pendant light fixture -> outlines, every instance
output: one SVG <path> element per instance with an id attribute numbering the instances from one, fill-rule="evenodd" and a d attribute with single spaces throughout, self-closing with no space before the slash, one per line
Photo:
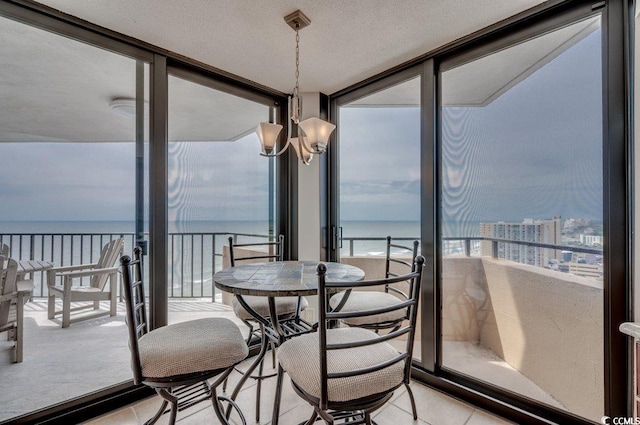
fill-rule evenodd
<path id="1" fill-rule="evenodd" d="M 260 123 L 256 131 L 260 141 L 262 150 L 261 155 L 269 157 L 281 155 L 292 144 L 298 157 L 303 163 L 308 165 L 315 154 L 323 154 L 326 150 L 329 138 L 336 126 L 319 118 L 315 117 L 300 121 L 302 113 L 302 100 L 299 96 L 299 45 L 300 39 L 299 30 L 309 25 L 311 21 L 299 10 L 298 10 L 284 17 L 285 22 L 296 32 L 296 80 L 292 95 L 289 100 L 290 121 L 298 128 L 297 137 L 290 137 L 292 130 L 288 132 L 289 137 L 284 147 L 279 151 L 274 153 L 279 135 L 283 125 L 265 122 Z"/>

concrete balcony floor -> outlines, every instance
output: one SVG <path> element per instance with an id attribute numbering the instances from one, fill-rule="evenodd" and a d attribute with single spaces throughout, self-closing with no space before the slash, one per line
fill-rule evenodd
<path id="1" fill-rule="evenodd" d="M 59 319 L 52 321 L 47 319 L 46 300 L 38 299 L 25 305 L 24 362 L 17 364 L 10 362 L 11 347 L 2 334 L 0 345 L 0 422 L 5 420 L 132 379 L 123 304 L 119 304 L 116 317 L 107 316 L 74 323 L 67 329 L 61 329 Z M 450 424 L 454 425 L 505 424 L 501 420 L 416 382 L 412 384 L 419 411 L 419 424 L 442 425 Z M 222 304 L 205 301 L 170 301 L 169 316 L 172 323 L 203 317 L 226 317 L 235 321 L 245 333 L 247 328 L 236 319 L 230 308 Z M 92 424 L 139 424 L 150 418 L 160 402 L 156 396 L 91 421 Z M 412 423 L 409 400 L 405 389 L 399 389 L 390 403 L 376 414 L 378 423 Z M 281 424 L 298 423 L 307 418 L 311 410 L 292 390 L 289 383 L 285 381 Z M 186 424 L 217 423 L 212 409 L 208 403 L 201 403 L 179 414 L 180 422 Z M 249 423 L 253 423 L 255 404 L 255 383 L 251 379 L 241 392 L 238 400 Z M 261 423 L 266 424 L 270 422 L 275 379 L 268 379 L 263 386 Z M 474 358 L 473 347 L 450 345 L 445 349 L 451 352 L 459 351 L 464 359 Z M 526 378 L 521 375 L 507 375 L 509 380 L 522 380 L 523 387 L 527 387 Z M 240 374 L 234 373 L 230 389 Z M 487 359 L 478 357 L 479 362 Z"/>

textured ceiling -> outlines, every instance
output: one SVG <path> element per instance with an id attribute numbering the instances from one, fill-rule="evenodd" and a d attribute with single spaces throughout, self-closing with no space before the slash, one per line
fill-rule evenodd
<path id="1" fill-rule="evenodd" d="M 41 3 L 99 25 L 194 59 L 255 82 L 287 93 L 291 92 L 294 82 L 295 48 L 295 34 L 282 18 L 299 8 L 311 19 L 311 25 L 301 31 L 301 91 L 319 91 L 330 94 L 369 77 L 543 2 L 539 0 L 379 0 L 278 0 L 266 1 L 244 0 L 136 0 L 40 0 Z"/>

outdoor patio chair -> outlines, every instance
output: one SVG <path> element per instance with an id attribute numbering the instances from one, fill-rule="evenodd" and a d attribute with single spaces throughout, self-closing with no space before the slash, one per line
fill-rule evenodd
<path id="1" fill-rule="evenodd" d="M 325 275 L 327 269 L 324 264 L 318 265 L 318 307 L 319 317 L 317 333 L 302 335 L 284 342 L 279 348 L 278 378 L 272 423 L 277 425 L 283 375 L 285 371 L 289 374 L 295 392 L 315 408 L 312 416 L 306 423 L 311 424 L 319 417 L 329 424 L 338 419 L 348 419 L 349 423 L 371 424 L 371 414 L 387 402 L 398 387 L 409 384 L 417 312 L 424 258 L 420 256 L 415 259 L 412 271 L 405 275 L 383 279 L 354 282 L 328 282 Z M 406 281 L 409 287 L 406 300 L 388 307 L 345 312 L 329 307 L 329 296 L 340 289 L 350 291 L 357 288 L 380 288 Z M 382 336 L 369 329 L 351 327 L 329 329 L 332 321 L 386 313 L 393 311 L 407 311 L 405 325 Z M 406 341 L 398 341 L 403 336 Z"/>
<path id="2" fill-rule="evenodd" d="M 278 261 L 283 261 L 284 249 L 284 236 L 280 234 L 275 242 L 267 242 L 245 243 L 241 244 L 235 243 L 233 237 L 229 237 L 229 244 L 230 264 L 233 268 L 238 262 L 247 263 Z M 275 300 L 277 317 L 282 318 L 296 317 L 309 306 L 306 297 L 277 297 Z M 235 314 L 249 329 L 247 344 L 250 345 L 253 337 L 262 338 L 263 326 L 233 297 L 232 306 Z M 244 301 L 258 314 L 264 317 L 269 317 L 268 297 L 256 296 L 243 296 Z M 267 375 L 263 374 L 264 366 L 262 361 L 258 370 L 258 374 L 251 377 L 257 381 L 256 390 L 256 422 L 260 421 L 260 404 L 261 380 L 275 376 L 273 374 Z M 272 342 L 271 346 L 273 367 L 275 367 L 275 347 Z M 254 329 L 254 324 L 258 324 L 258 329 Z M 241 251 L 245 253 L 239 257 L 238 255 Z M 226 390 L 226 381 L 222 387 Z"/>
<path id="3" fill-rule="evenodd" d="M 384 286 L 384 291 L 348 291 L 335 294 L 329 301 L 331 308 L 338 309 L 343 313 L 365 310 L 374 310 L 396 305 L 408 299 L 409 295 L 401 285 L 406 285 L 405 281 L 393 285 L 389 284 Z M 399 329 L 408 317 L 408 309 L 401 309 L 383 312 L 379 314 L 344 318 L 342 322 L 349 326 L 368 329 L 378 332 L 382 330 L 393 331 Z M 407 256 L 400 257 L 391 253 L 393 248 L 408 252 L 413 260 L 418 254 L 419 242 L 414 240 L 411 247 L 393 243 L 391 236 L 387 236 L 385 266 L 385 278 L 396 277 L 403 273 L 411 272 L 413 265 L 411 260 L 407 260 Z M 412 392 L 409 386 L 407 385 L 414 420 L 417 420 L 417 410 Z"/>
<path id="4" fill-rule="evenodd" d="M 237 364 L 248 356 L 248 347 L 237 325 L 227 318 L 204 318 L 173 324 L 152 330 L 148 328 L 140 247 L 135 247 L 134 252 L 134 260 L 127 256 L 121 257 L 123 283 L 126 306 L 126 320 L 129 331 L 129 346 L 132 358 L 131 362 L 135 384 L 143 384 L 154 388 L 163 400 L 162 404 L 154 416 L 147 424 L 154 424 L 165 411 L 167 405 L 171 402 L 169 423 L 174 425 L 177 412 L 198 402 L 210 399 L 216 415 L 221 423 L 228 425 L 229 421 L 225 417 L 221 401 L 226 401 L 237 410 L 243 424 L 247 422 L 235 402 L 225 397 L 218 396 L 216 390 Z M 216 378 L 210 385 L 207 380 Z"/>
<path id="5" fill-rule="evenodd" d="M 0 254 L 0 332 L 8 332 L 7 339 L 14 342 L 14 362 L 18 363 L 23 361 L 23 332 L 24 304 L 23 297 L 29 295 L 17 290 L 16 285 L 17 262 Z"/>
<path id="6" fill-rule="evenodd" d="M 117 277 L 118 273 L 117 261 L 122 252 L 124 241 L 122 237 L 109 242 L 103 247 L 97 263 L 58 267 L 47 270 L 47 281 L 49 294 L 48 299 L 48 318 L 53 319 L 57 314 L 62 314 L 62 328 L 68 327 L 70 323 L 106 315 L 116 316 Z M 99 311 L 101 301 L 110 301 L 109 311 L 79 317 L 71 319 L 71 312 L 92 308 Z M 74 285 L 73 282 L 84 277 L 89 277 L 89 285 Z M 92 304 L 71 308 L 71 302 L 84 302 L 89 300 Z M 55 297 L 62 299 L 62 310 L 55 311 Z"/>

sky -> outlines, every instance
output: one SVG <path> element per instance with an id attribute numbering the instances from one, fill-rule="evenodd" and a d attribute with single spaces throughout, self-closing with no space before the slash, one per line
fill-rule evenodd
<path id="1" fill-rule="evenodd" d="M 600 30 L 587 37 L 485 107 L 444 108 L 442 115 L 442 213 L 445 221 L 468 222 L 546 218 L 556 215 L 602 219 L 602 139 Z M 0 220 L 134 220 L 135 153 L 133 143 L 1 143 L 0 148 L 0 168 L 11 180 L 0 186 Z M 340 110 L 340 212 L 343 220 L 420 220 L 420 109 L 413 107 L 383 108 L 351 108 Z M 260 156 L 257 137 L 251 134 L 235 142 L 204 142 L 174 143 L 170 144 L 169 181 L 170 220 L 264 220 L 267 216 L 267 160 Z M 443 90 L 447 90 L 447 72 L 443 76 Z M 482 84 L 482 75 L 477 75 L 477 84 Z"/>
<path id="2" fill-rule="evenodd" d="M 521 221 L 526 218 L 543 219 L 559 215 L 564 218 L 583 217 L 602 220 L 602 99 L 600 43 L 601 32 L 597 30 L 484 107 L 444 107 L 442 114 L 442 217 L 444 223 L 477 223 L 481 221 Z M 345 220 L 417 220 L 420 206 L 419 155 L 419 110 L 415 108 L 363 108 L 347 107 L 340 111 L 340 139 L 341 217 Z M 442 90 L 446 92 L 452 86 L 446 71 L 442 77 Z M 483 84 L 482 75 L 477 75 L 477 84 Z M 474 68 L 473 62 L 462 66 Z M 454 233 L 469 229 L 457 228 Z"/>

